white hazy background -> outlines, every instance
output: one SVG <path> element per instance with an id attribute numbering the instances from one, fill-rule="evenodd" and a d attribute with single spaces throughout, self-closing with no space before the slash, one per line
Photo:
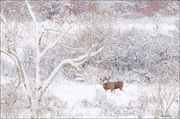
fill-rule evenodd
<path id="1" fill-rule="evenodd" d="M 179 1 L 79 1 L 41 1 L 1 1 L 1 8 L 1 96 L 0 100 L 1 106 L 1 118 L 74 118 L 97 117 L 142 118 L 162 118 L 166 117 L 179 118 L 180 113 L 179 108 L 179 31 Z M 123 92 L 118 89 L 113 92 L 104 90 L 100 78 L 111 77 L 110 82 L 124 81 Z"/>

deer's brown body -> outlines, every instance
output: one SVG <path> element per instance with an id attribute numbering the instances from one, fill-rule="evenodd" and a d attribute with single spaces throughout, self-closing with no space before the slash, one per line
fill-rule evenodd
<path id="1" fill-rule="evenodd" d="M 107 90 L 111 90 L 111 92 L 114 91 L 114 90 L 119 88 L 122 92 L 123 88 L 122 90 L 123 86 L 123 82 L 120 81 L 116 82 L 108 82 L 110 81 L 106 79 L 108 78 L 103 78 L 108 81 L 107 83 L 103 83 L 103 87 L 106 91 L 107 93 Z"/>
<path id="2" fill-rule="evenodd" d="M 99 79 L 103 81 L 103 85 L 102 83 L 104 89 L 105 89 L 107 93 L 107 90 L 111 90 L 111 92 L 114 91 L 114 90 L 119 88 L 122 92 L 123 88 L 122 90 L 123 86 L 123 82 L 122 81 L 114 82 L 109 82 L 109 80 L 110 78 L 103 77 L 105 78 L 103 79 Z M 107 81 L 107 83 L 104 83 L 104 81 Z"/>
<path id="3" fill-rule="evenodd" d="M 119 81 L 117 82 L 115 82 L 115 89 L 118 89 L 119 88 L 122 92 L 123 88 L 122 90 L 123 86 L 123 82 Z"/>
<path id="4" fill-rule="evenodd" d="M 116 89 L 118 89 L 119 88 L 122 92 L 123 82 L 119 81 L 117 82 L 111 82 L 105 83 L 104 82 L 103 87 L 107 92 L 107 90 L 111 90 L 111 92 L 115 90 Z"/>
<path id="5" fill-rule="evenodd" d="M 106 91 L 110 89 L 112 92 L 115 88 L 115 87 L 114 83 L 107 82 L 109 83 L 105 83 L 104 82 L 103 87 Z"/>

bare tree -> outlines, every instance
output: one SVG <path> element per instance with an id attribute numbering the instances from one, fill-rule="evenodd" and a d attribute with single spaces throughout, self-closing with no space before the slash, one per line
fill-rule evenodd
<path id="1" fill-rule="evenodd" d="M 79 48 L 74 48 L 61 43 L 61 40 L 64 39 L 65 35 L 73 28 L 71 27 L 65 32 L 63 36 L 47 46 L 42 50 L 40 52 L 40 44 L 42 36 L 39 32 L 40 31 L 37 20 L 36 19 L 35 13 L 33 12 L 32 7 L 27 0 L 25 1 L 27 6 L 27 7 L 35 25 L 36 35 L 35 34 L 36 42 L 36 72 L 35 83 L 34 87 L 30 87 L 29 81 L 27 77 L 23 66 L 21 61 L 22 61 L 15 51 L 9 46 L 10 42 L 7 40 L 2 42 L 5 42 L 9 45 L 5 46 L 1 46 L 1 53 L 5 54 L 11 58 L 15 63 L 17 66 L 19 78 L 19 83 L 15 89 L 10 92 L 15 92 L 20 85 L 23 85 L 25 89 L 27 97 L 29 101 L 31 116 L 31 118 L 37 118 L 41 117 L 41 112 L 42 108 L 41 105 L 43 97 L 46 92 L 48 88 L 52 83 L 56 76 L 60 70 L 64 65 L 69 64 L 76 68 L 78 70 L 80 70 L 80 65 L 81 65 L 87 61 L 92 57 L 97 55 L 99 53 L 104 49 L 104 46 L 100 47 L 99 43 L 94 44 L 87 48 L 83 47 Z M 40 62 L 48 51 L 52 50 L 57 44 L 61 44 L 62 47 L 67 48 L 68 48 L 69 51 L 74 50 L 79 50 L 86 49 L 86 53 L 85 51 L 83 55 L 78 55 L 74 58 L 68 58 L 61 61 L 56 68 L 55 68 L 47 79 L 42 80 L 42 77 L 45 77 L 40 74 Z M 1 13 L 1 20 L 7 27 L 8 25 L 6 19 Z M 12 45 L 15 45 L 14 42 L 12 42 Z M 31 93 L 35 92 L 35 94 Z"/>

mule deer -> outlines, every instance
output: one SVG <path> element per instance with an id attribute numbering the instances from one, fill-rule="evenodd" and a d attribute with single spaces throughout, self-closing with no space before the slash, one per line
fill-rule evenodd
<path id="1" fill-rule="evenodd" d="M 119 89 L 118 88 L 122 91 L 123 91 L 122 86 L 123 88 L 123 82 L 120 81 L 116 82 L 109 82 L 109 79 L 111 78 L 106 78 L 105 76 L 103 80 L 100 78 L 101 81 L 103 81 L 103 85 L 102 83 L 104 89 L 105 89 L 107 93 L 107 89 L 108 91 L 110 89 L 112 93 L 115 89 Z M 107 81 L 107 83 L 104 83 L 104 81 Z"/>

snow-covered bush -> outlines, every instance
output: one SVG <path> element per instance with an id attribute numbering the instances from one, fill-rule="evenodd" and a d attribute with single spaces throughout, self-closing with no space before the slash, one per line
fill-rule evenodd
<path id="1" fill-rule="evenodd" d="M 176 95 L 179 95 L 179 86 L 177 82 L 178 82 L 179 78 L 179 69 L 178 67 L 168 68 L 167 70 L 167 65 L 165 62 L 161 62 L 159 66 L 159 68 L 156 74 L 155 79 L 152 86 L 151 85 L 152 90 L 150 95 L 154 102 L 153 104 L 152 102 L 152 107 L 155 109 L 153 113 L 154 113 L 155 118 L 164 117 L 178 117 L 179 110 L 176 105 L 179 103 L 179 97 Z"/>
<path id="2" fill-rule="evenodd" d="M 44 105 L 42 107 L 42 111 L 41 116 L 43 117 L 47 117 L 51 118 L 60 117 L 62 116 L 63 112 L 67 107 L 67 103 L 62 101 L 61 99 L 51 96 L 46 97 L 44 99 L 44 103 L 43 103 Z"/>
<path id="3" fill-rule="evenodd" d="M 22 111 L 23 113 L 26 112 L 29 108 L 29 107 L 26 97 L 24 96 L 25 94 L 25 92 L 24 92 L 22 87 L 18 87 L 19 85 L 18 79 L 15 78 L 15 79 L 5 77 L 1 77 L 1 90 L 4 92 L 1 92 L 1 101 L 0 99 L 1 107 L 1 118 L 17 118 L 22 116 Z"/>

